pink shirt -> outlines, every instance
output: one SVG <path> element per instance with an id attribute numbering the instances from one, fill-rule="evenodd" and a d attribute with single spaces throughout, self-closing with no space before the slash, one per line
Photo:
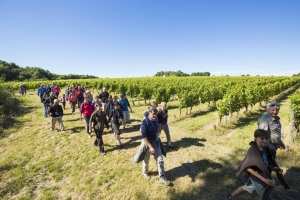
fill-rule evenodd
<path id="1" fill-rule="evenodd" d="M 72 92 L 69 96 L 69 101 L 72 102 L 76 102 L 77 100 L 77 94 L 73 93 Z"/>
<path id="2" fill-rule="evenodd" d="M 66 98 L 65 97 L 61 97 L 60 102 L 66 102 Z"/>
<path id="3" fill-rule="evenodd" d="M 92 114 L 94 110 L 94 107 L 92 103 L 90 102 L 84 102 L 83 104 L 82 102 L 80 109 L 80 113 L 84 115 L 85 116 L 90 117 Z"/>

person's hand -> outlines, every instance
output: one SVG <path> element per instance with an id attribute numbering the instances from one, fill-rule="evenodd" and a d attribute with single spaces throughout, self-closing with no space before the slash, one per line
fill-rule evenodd
<path id="1" fill-rule="evenodd" d="M 279 148 L 285 149 L 286 148 L 284 143 L 283 143 L 281 139 L 279 142 Z"/>
<path id="2" fill-rule="evenodd" d="M 278 167 L 274 167 L 274 171 L 279 172 L 281 175 L 283 173 L 283 169 L 282 169 Z"/>
<path id="3" fill-rule="evenodd" d="M 272 179 L 266 179 L 266 182 L 265 183 L 270 186 L 273 187 L 275 187 L 275 180 L 274 179 L 270 180 Z"/>
<path id="4" fill-rule="evenodd" d="M 49 113 L 50 116 L 52 116 L 52 113 Z"/>
<path id="5" fill-rule="evenodd" d="M 92 131 L 92 128 L 89 128 L 89 132 L 91 135 Z"/>
<path id="6" fill-rule="evenodd" d="M 155 153 L 155 149 L 152 147 L 150 147 L 150 151 L 152 155 L 153 154 Z"/>

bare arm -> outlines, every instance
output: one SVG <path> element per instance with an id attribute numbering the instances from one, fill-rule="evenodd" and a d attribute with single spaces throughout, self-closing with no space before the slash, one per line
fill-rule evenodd
<path id="1" fill-rule="evenodd" d="M 250 168 L 248 168 L 247 171 L 251 174 L 259 179 L 265 183 L 270 186 L 275 187 L 275 181 L 274 179 L 270 180 L 272 179 L 268 179 L 262 176 L 252 169 Z"/>
<path id="2" fill-rule="evenodd" d="M 147 137 L 143 138 L 146 145 L 150 148 L 150 151 L 153 155 L 155 152 L 155 150 L 149 141 Z"/>

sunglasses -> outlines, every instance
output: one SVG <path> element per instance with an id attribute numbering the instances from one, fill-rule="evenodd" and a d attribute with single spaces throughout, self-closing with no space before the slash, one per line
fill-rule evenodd
<path id="1" fill-rule="evenodd" d="M 272 107 L 279 107 L 279 104 L 273 103 L 268 106 Z"/>

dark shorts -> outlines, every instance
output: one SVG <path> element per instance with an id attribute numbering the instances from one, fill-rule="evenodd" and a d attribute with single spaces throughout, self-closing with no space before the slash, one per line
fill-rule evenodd
<path id="1" fill-rule="evenodd" d="M 120 129 L 120 124 L 111 123 L 112 127 L 112 130 L 118 135 L 120 135 L 121 134 Z"/>

